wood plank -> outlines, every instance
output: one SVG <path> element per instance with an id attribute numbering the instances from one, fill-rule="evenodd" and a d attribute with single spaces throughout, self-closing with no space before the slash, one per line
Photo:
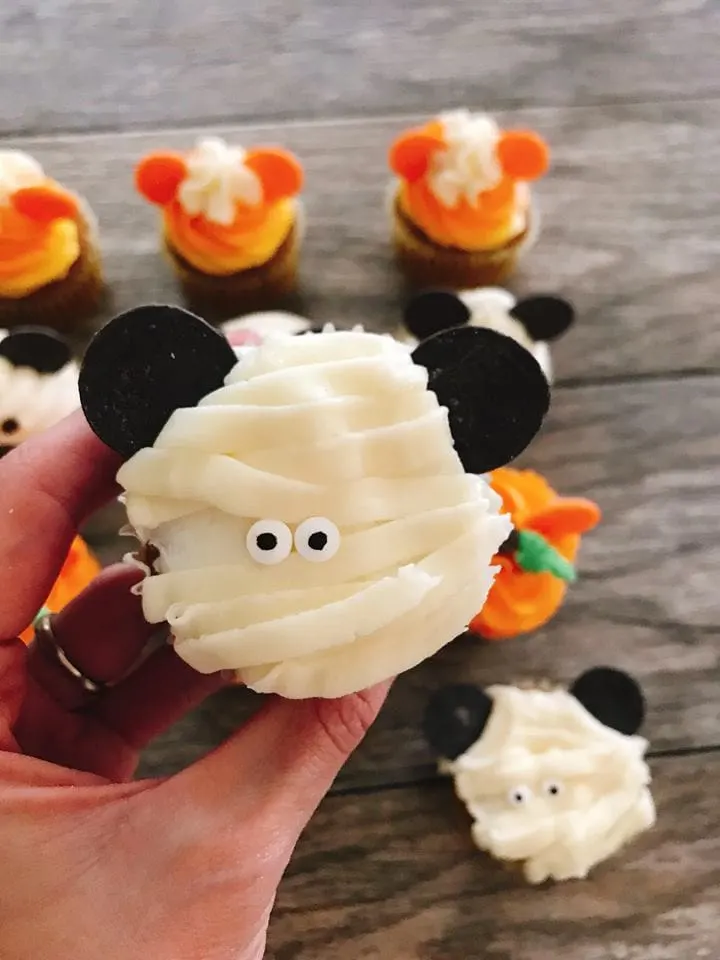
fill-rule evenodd
<path id="1" fill-rule="evenodd" d="M 556 290 L 576 301 L 580 322 L 556 348 L 557 377 L 571 381 L 720 368 L 720 326 L 715 322 L 717 261 L 720 253 L 720 202 L 707 191 L 720 164 L 720 102 L 600 108 L 524 110 L 506 114 L 508 121 L 532 124 L 546 133 L 555 150 L 555 170 L 537 190 L 545 229 L 514 286 L 521 291 Z M 348 324 L 362 322 L 375 329 L 391 329 L 399 320 L 405 295 L 390 255 L 384 206 L 386 148 L 395 132 L 419 117 L 341 123 L 272 125 L 221 129 L 228 137 L 242 141 L 279 140 L 296 150 L 307 164 L 309 228 L 303 255 L 303 308 L 314 318 Z M 55 176 L 86 194 L 99 214 L 114 309 L 121 310 L 148 301 L 177 302 L 178 293 L 165 261 L 157 249 L 155 211 L 132 194 L 132 167 L 138 157 L 153 146 L 190 146 L 198 130 L 172 133 L 9 141 L 34 152 Z"/>
<path id="2" fill-rule="evenodd" d="M 720 89 L 716 60 L 718 6 L 709 0 L 610 0 L 594 6 L 580 0 L 490 2 L 486 0 L 456 0 L 451 5 L 429 0 L 389 5 L 379 0 L 316 0 L 301 7 L 275 0 L 259 5 L 248 0 L 215 0 L 199 5 L 189 0 L 149 4 L 141 0 L 99 4 L 90 0 L 45 0 L 41 5 L 4 3 L 0 12 L 0 132 L 131 128 L 135 126 L 265 118 L 320 117 L 412 110 L 435 110 L 457 102 L 486 103 L 494 108 L 507 105 L 585 105 L 611 101 L 645 101 L 714 94 Z"/>
<path id="3" fill-rule="evenodd" d="M 343 788 L 406 781 L 433 775 L 434 764 L 419 735 L 419 722 L 429 689 L 460 680 L 486 684 L 535 677 L 569 681 L 586 668 L 604 661 L 628 669 L 643 682 L 650 706 L 647 733 L 656 751 L 720 744 L 720 729 L 717 724 L 720 602 L 715 573 L 720 567 L 720 547 L 716 533 L 720 526 L 717 468 L 720 458 L 720 377 L 627 384 L 621 390 L 611 385 L 557 390 L 548 426 L 522 462 L 541 470 L 563 493 L 595 497 L 605 513 L 602 525 L 585 538 L 580 560 L 580 576 L 558 618 L 533 636 L 488 645 L 472 638 L 459 639 L 430 660 L 398 679 L 382 715 L 337 782 Z M 142 773 L 168 772 L 183 766 L 231 733 L 257 701 L 241 690 L 230 690 L 209 701 L 153 745 L 144 761 Z"/>
<path id="4" fill-rule="evenodd" d="M 469 819 L 447 784 L 326 799 L 305 833 L 282 884 L 271 924 L 268 958 L 275 960 L 336 960 L 341 957 L 377 960 L 466 960 L 483 957 L 504 960 L 654 960 L 684 960 L 717 957 L 720 898 L 720 809 L 716 801 L 720 754 L 701 757 L 665 758 L 653 764 L 659 817 L 657 828 L 638 839 L 617 857 L 599 866 L 587 880 L 529 888 L 518 876 L 474 849 L 469 834 Z"/>

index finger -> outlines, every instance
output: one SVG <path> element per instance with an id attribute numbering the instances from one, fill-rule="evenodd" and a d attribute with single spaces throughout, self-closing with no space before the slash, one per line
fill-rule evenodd
<path id="1" fill-rule="evenodd" d="M 34 618 L 50 591 L 59 573 L 78 527 L 92 512 L 119 492 L 114 479 L 122 460 L 93 434 L 79 410 L 44 433 L 26 441 L 0 461 L 0 638 L 18 635 Z"/>

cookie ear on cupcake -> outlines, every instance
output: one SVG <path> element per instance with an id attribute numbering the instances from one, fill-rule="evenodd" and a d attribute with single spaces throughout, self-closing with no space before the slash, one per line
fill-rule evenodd
<path id="1" fill-rule="evenodd" d="M 179 307 L 169 306 L 144 306 L 129 311 L 116 317 L 97 333 L 88 347 L 80 370 L 79 385 L 81 405 L 90 427 L 107 446 L 126 457 L 153 444 L 173 412 L 180 407 L 193 407 L 205 396 L 222 385 L 225 378 L 237 361 L 236 354 L 226 338 L 203 320 Z"/>
<path id="2" fill-rule="evenodd" d="M 49 329 L 38 327 L 26 327 L 13 329 L 0 341 L 0 356 L 16 367 L 30 368 L 40 374 L 52 374 L 58 372 L 72 360 L 72 353 L 69 345 L 60 335 Z"/>
<path id="3" fill-rule="evenodd" d="M 472 313 L 461 298 L 451 291 L 441 290 L 427 290 L 416 295 L 407 302 L 403 314 L 403 323 L 407 331 L 419 342 L 443 331 L 468 324 Z"/>
<path id="4" fill-rule="evenodd" d="M 538 295 L 519 300 L 510 311 L 510 315 L 521 323 L 530 337 L 535 341 L 551 341 L 557 339 L 568 330 L 575 320 L 575 309 L 567 300 L 559 297 L 546 295 Z"/>
<path id="5" fill-rule="evenodd" d="M 569 691 L 595 718 L 608 727 L 626 735 L 636 734 L 644 722 L 646 709 L 645 698 L 639 685 L 633 678 L 623 671 L 608 667 L 597 667 L 587 671 L 575 680 Z"/>
<path id="6" fill-rule="evenodd" d="M 537 433 L 549 408 L 550 394 L 546 378 L 535 358 L 513 339 L 486 328 L 463 326 L 442 332 L 419 344 L 412 353 L 413 361 L 429 370 L 428 388 L 435 393 L 440 404 L 446 407 L 455 448 L 466 471 L 473 474 L 482 474 L 509 463 L 525 449 Z"/>
<path id="7" fill-rule="evenodd" d="M 422 727 L 425 739 L 437 755 L 448 760 L 454 760 L 469 749 L 481 736 L 491 715 L 493 703 L 492 699 L 481 689 L 468 684 L 458 684 L 441 688 L 429 700 L 424 713 Z"/>
<path id="8" fill-rule="evenodd" d="M 174 200 L 181 184 L 185 179 L 188 173 L 187 163 L 181 153 L 169 152 L 154 152 L 143 158 L 137 165 L 135 171 L 135 186 L 139 193 L 151 203 L 161 206 L 165 206 Z"/>
<path id="9" fill-rule="evenodd" d="M 296 157 L 289 151 L 275 147 L 259 147 L 247 152 L 244 162 L 245 166 L 254 172 L 261 182 L 263 189 L 263 199 L 266 204 L 274 203 L 280 200 L 293 197 L 302 189 L 304 177 L 303 169 Z"/>

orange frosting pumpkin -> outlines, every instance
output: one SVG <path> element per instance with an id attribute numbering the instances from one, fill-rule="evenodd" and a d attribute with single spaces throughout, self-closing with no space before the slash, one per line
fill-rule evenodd
<path id="1" fill-rule="evenodd" d="M 505 512 L 510 514 L 516 531 L 538 535 L 566 561 L 572 564 L 576 559 L 582 535 L 597 525 L 601 517 L 599 507 L 588 499 L 562 497 L 538 474 L 532 471 L 501 467 L 489 475 L 490 485 L 501 496 Z M 550 572 L 531 572 L 522 568 L 514 555 L 502 552 L 493 560 L 500 568 L 483 608 L 468 626 L 470 631 L 489 640 L 501 640 L 535 630 L 550 620 L 560 607 L 567 589 L 567 581 Z"/>

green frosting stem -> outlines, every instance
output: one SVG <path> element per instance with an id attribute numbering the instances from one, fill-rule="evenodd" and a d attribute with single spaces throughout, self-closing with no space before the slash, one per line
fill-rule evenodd
<path id="1" fill-rule="evenodd" d="M 549 573 L 562 580 L 569 582 L 575 581 L 576 575 L 574 566 L 559 553 L 553 546 L 549 544 L 541 534 L 528 530 L 518 531 L 517 549 L 514 554 L 515 561 L 523 571 L 535 573 Z"/>

